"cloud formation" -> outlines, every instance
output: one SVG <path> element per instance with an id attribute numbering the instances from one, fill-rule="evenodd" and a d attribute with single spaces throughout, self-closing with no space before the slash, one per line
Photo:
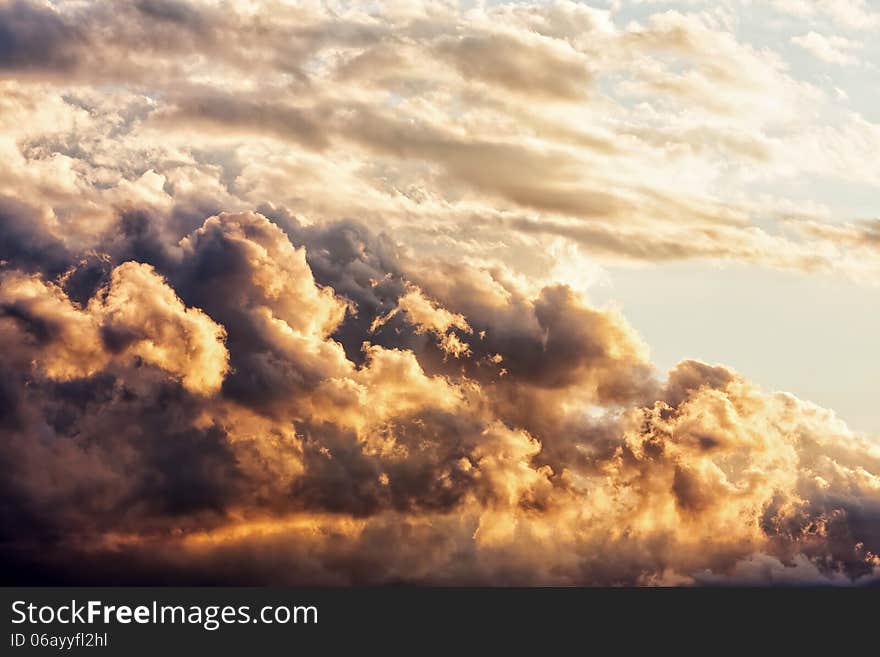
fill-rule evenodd
<path id="1" fill-rule="evenodd" d="M 186 308 L 150 265 L 129 261 L 118 266 L 111 272 L 109 285 L 99 290 L 84 309 L 78 308 L 57 284 L 44 282 L 38 275 L 26 276 L 15 270 L 4 272 L 0 289 L 3 316 L 7 321 L 4 342 L 13 352 L 14 364 L 22 370 L 29 365 L 53 380 L 66 381 L 88 377 L 107 368 L 114 361 L 153 365 L 179 377 L 184 387 L 195 392 L 213 393 L 219 388 L 227 369 L 228 355 L 223 344 L 224 330 L 198 309 Z"/>
<path id="2" fill-rule="evenodd" d="M 439 240 L 515 267 L 560 239 L 576 242 L 581 250 L 606 262 L 647 262 L 709 258 L 800 271 L 835 273 L 875 283 L 879 264 L 872 253 L 853 259 L 834 241 L 784 231 L 785 223 L 798 218 L 828 223 L 841 211 L 804 198 L 753 189 L 782 188 L 803 175 L 870 185 L 880 180 L 872 155 L 880 141 L 880 127 L 843 103 L 836 91 L 796 77 L 778 54 L 738 39 L 723 8 L 701 8 L 688 13 L 664 8 L 629 23 L 609 9 L 564 1 L 461 10 L 447 3 L 409 3 L 372 12 L 368 4 L 275 3 L 257 9 L 236 3 L 156 1 L 51 4 L 17 0 L 2 4 L 0 67 L 3 71 L 2 191 L 67 217 L 65 228 L 87 240 L 95 225 L 112 219 L 113 209 L 131 203 L 180 214 L 179 238 L 211 212 L 250 210 L 268 201 L 317 222 L 353 215 L 398 234 L 406 244 L 424 251 L 437 250 Z M 792 34 L 790 40 L 842 64 L 863 46 L 857 34 L 821 34 L 813 30 Z M 827 3 L 836 16 L 856 15 L 864 7 Z M 778 9 L 807 16 L 789 2 Z M 510 232 L 503 244 L 496 243 L 499 229 Z"/>
<path id="3" fill-rule="evenodd" d="M 0 432 L 0 564 L 9 581 L 86 583 L 680 585 L 753 583 L 870 584 L 880 580 L 880 447 L 823 408 L 784 393 L 768 393 L 727 367 L 687 359 L 666 373 L 656 371 L 646 344 L 617 309 L 596 306 L 552 268 L 553 247 L 561 242 L 608 261 L 732 260 L 794 271 L 852 276 L 871 285 L 880 270 L 876 220 L 831 221 L 821 207 L 746 191 L 750 182 L 811 174 L 880 180 L 872 163 L 880 128 L 856 113 L 821 131 L 801 108 L 833 105 L 822 89 L 796 78 L 776 54 L 738 40 L 719 11 L 662 11 L 626 23 L 612 9 L 569 2 L 510 4 L 464 10 L 447 3 L 398 3 L 378 11 L 367 4 L 177 2 L 56 3 L 16 0 L 0 4 Z M 794 154 L 834 152 L 822 161 Z"/>
<path id="4" fill-rule="evenodd" d="M 859 61 L 852 52 L 860 47 L 860 43 L 841 37 L 827 37 L 815 32 L 810 32 L 804 35 L 792 38 L 792 43 L 801 47 L 811 54 L 819 59 L 832 64 L 847 65 L 855 64 Z"/>
<path id="5" fill-rule="evenodd" d="M 768 581 L 803 572 L 831 583 L 869 581 L 880 571 L 880 448 L 849 431 L 833 414 L 784 394 L 766 394 L 725 367 L 684 361 L 663 382 L 654 379 L 644 346 L 620 316 L 590 307 L 567 287 L 546 287 L 534 298 L 488 270 L 459 265 L 454 272 L 408 262 L 365 280 L 361 291 L 389 297 L 371 309 L 339 294 L 329 281 L 333 274 L 378 266 L 368 230 L 343 223 L 312 232 L 290 222 L 290 234 L 260 213 L 216 214 L 175 244 L 155 245 L 156 265 L 106 256 L 108 273 L 86 302 L 72 300 L 64 287 L 89 261 L 83 258 L 54 280 L 7 265 L 2 279 L 3 462 L 16 475 L 3 482 L 4 553 L 7 563 L 28 566 L 43 577 L 85 581 L 278 581 L 299 582 L 348 583 L 405 581 L 430 583 L 621 584 L 700 583 L 754 579 L 756 560 L 767 563 Z M 354 246 L 322 284 L 314 276 L 307 253 L 346 235 Z M 336 336 L 359 328 L 361 358 L 351 361 Z M 126 575 L 100 565 L 123 557 L 134 566 Z M 449 337 L 462 334 L 471 344 L 451 354 Z M 78 575 L 64 566 L 72 553 L 87 567 Z"/>

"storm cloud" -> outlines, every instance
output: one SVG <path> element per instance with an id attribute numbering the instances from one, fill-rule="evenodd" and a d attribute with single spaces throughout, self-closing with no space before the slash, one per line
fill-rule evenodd
<path id="1" fill-rule="evenodd" d="M 768 53 L 739 42 L 714 17 L 665 12 L 639 24 L 619 25 L 612 11 L 568 2 L 460 10 L 444 3 L 410 4 L 377 12 L 355 2 L 336 11 L 309 3 L 258 9 L 206 2 L 42 3 L 0 2 L 0 463 L 0 559 L 4 580 L 16 583 L 153 584 L 444 584 L 535 585 L 868 584 L 880 582 L 880 446 L 825 409 L 786 393 L 766 391 L 727 366 L 689 359 L 663 373 L 653 364 L 649 346 L 617 308 L 592 302 L 552 266 L 557 239 L 599 258 L 644 264 L 701 258 L 874 282 L 878 269 L 877 221 L 825 222 L 815 208 L 718 190 L 723 176 L 742 177 L 759 165 L 769 180 L 796 159 L 775 136 L 781 132 L 808 151 L 798 104 L 817 95 Z M 852 115 L 836 134 L 816 132 L 839 149 L 842 170 L 880 130 Z M 687 102 L 698 126 L 661 120 Z M 660 162 L 680 164 L 673 177 Z"/>
<path id="2" fill-rule="evenodd" d="M 288 232 L 260 213 L 214 215 L 177 243 L 155 251 L 158 265 L 106 256 L 110 273 L 85 302 L 70 299 L 62 284 L 76 269 L 53 278 L 7 265 L 0 288 L 4 408 L 2 458 L 12 474 L 4 483 L 4 550 L 8 564 L 21 564 L 51 580 L 146 582 L 159 570 L 176 581 L 374 583 L 398 581 L 508 583 L 681 583 L 733 576 L 755 558 L 810 564 L 829 582 L 870 580 L 877 570 L 880 450 L 848 429 L 829 412 L 784 394 L 766 394 L 727 368 L 685 361 L 665 381 L 656 379 L 642 343 L 620 315 L 590 307 L 565 286 L 546 287 L 533 297 L 482 269 L 459 266 L 455 277 L 371 250 L 384 241 L 345 222 L 309 232 L 287 218 Z M 313 273 L 307 253 L 332 245 L 340 252 L 325 252 L 321 283 Z M 93 565 L 76 576 L 61 561 L 71 550 Z M 124 555 L 135 565 L 127 576 L 98 564 Z M 360 340 L 360 357 L 349 360 L 339 336 Z M 370 302 L 368 290 L 387 280 L 382 303 Z M 348 273 L 371 272 L 360 287 Z M 468 349 L 448 350 L 452 334 Z M 608 409 L 598 417 L 584 412 L 593 406 Z M 34 544 L 46 555 L 33 563 Z"/>

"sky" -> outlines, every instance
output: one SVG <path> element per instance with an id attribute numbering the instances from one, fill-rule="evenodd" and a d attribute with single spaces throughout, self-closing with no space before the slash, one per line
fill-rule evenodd
<path id="1" fill-rule="evenodd" d="M 525 584 L 530 585 L 872 584 L 880 580 L 880 416 L 876 411 L 880 265 L 880 110 L 876 98 L 880 4 L 861 0 L 506 2 L 238 2 L 230 0 L 126 0 L 119 2 L 12 0 L 0 3 L 0 459 L 14 476 L 0 483 L 0 543 L 6 576 L 27 583 Z"/>

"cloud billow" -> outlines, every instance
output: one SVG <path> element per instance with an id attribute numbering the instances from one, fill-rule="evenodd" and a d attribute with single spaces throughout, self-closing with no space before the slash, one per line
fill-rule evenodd
<path id="1" fill-rule="evenodd" d="M 880 582 L 880 447 L 825 409 L 785 393 L 767 392 L 728 367 L 689 359 L 658 373 L 644 340 L 619 310 L 590 303 L 577 284 L 584 263 L 731 262 L 813 276 L 845 276 L 869 287 L 878 281 L 878 231 L 875 219 L 834 220 L 817 204 L 752 190 L 752 183 L 816 176 L 876 185 L 879 127 L 853 111 L 839 114 L 825 90 L 797 78 L 777 55 L 739 40 L 713 10 L 661 11 L 625 23 L 613 10 L 564 1 L 461 9 L 441 3 L 408 3 L 378 12 L 356 1 L 334 12 L 310 3 L 260 8 L 172 0 L 54 3 L 0 2 L 0 417 L 0 557 L 4 578 L 16 583 L 151 584 L 501 584 L 548 585 L 869 584 Z M 577 276 L 559 266 L 559 252 L 577 255 Z"/>
<path id="2" fill-rule="evenodd" d="M 290 564 L 286 581 L 340 583 L 403 581 L 554 584 L 695 583 L 753 577 L 759 559 L 769 580 L 867 582 L 877 573 L 880 452 L 828 412 L 784 394 L 766 394 L 727 368 L 684 361 L 663 381 L 655 380 L 642 343 L 619 315 L 590 308 L 567 287 L 548 287 L 534 297 L 478 268 L 459 267 L 454 282 L 429 264 L 408 263 L 371 251 L 381 240 L 344 222 L 312 233 L 288 223 L 300 246 L 266 216 L 251 212 L 213 216 L 174 246 L 176 256 L 160 264 L 110 261 L 111 272 L 88 300 L 75 302 L 62 287 L 79 265 L 55 278 L 7 264 L 0 289 L 4 408 L 2 458 L 16 475 L 3 482 L 6 563 L 19 563 L 37 542 L 46 556 L 28 566 L 48 577 L 105 583 L 122 575 L 100 570 L 101 559 L 126 554 L 135 566 L 124 581 L 149 581 L 160 570 L 180 581 L 277 581 L 277 563 Z M 329 268 L 319 284 L 308 262 L 308 249 L 353 243 L 334 275 L 366 268 L 372 281 L 394 279 L 384 304 L 365 305 L 366 323 L 356 302 L 333 289 Z M 359 329 L 362 355 L 354 362 L 334 336 Z M 452 331 L 471 347 L 451 358 L 441 338 Z M 79 576 L 63 568 L 64 556 L 75 552 L 91 565 Z M 582 412 L 590 405 L 609 409 L 599 417 Z M 354 297 L 366 293 L 349 280 L 346 289 Z M 386 307 L 404 308 L 389 319 Z"/>

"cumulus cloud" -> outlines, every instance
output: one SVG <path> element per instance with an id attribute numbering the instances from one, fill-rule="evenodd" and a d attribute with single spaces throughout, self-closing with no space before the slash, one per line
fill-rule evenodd
<path id="1" fill-rule="evenodd" d="M 400 312 L 404 313 L 406 318 L 415 328 L 417 333 L 431 332 L 439 338 L 439 346 L 444 352 L 457 358 L 461 356 L 470 354 L 470 348 L 458 335 L 450 330 L 454 328 L 466 334 L 472 334 L 473 330 L 462 315 L 451 313 L 425 297 L 419 287 L 411 286 L 407 293 L 398 300 L 397 306 L 386 315 L 378 317 L 371 323 L 370 331 L 374 332 Z"/>
<path id="2" fill-rule="evenodd" d="M 115 361 L 154 365 L 180 378 L 184 386 L 193 391 L 211 393 L 218 389 L 226 372 L 228 355 L 224 346 L 224 330 L 198 309 L 187 308 L 149 264 L 126 262 L 113 270 L 108 287 L 99 290 L 85 308 L 78 308 L 56 284 L 44 282 L 38 275 L 26 276 L 14 270 L 4 273 L 0 290 L 5 343 L 16 352 L 10 357 L 20 369 L 30 365 L 52 380 L 65 381 L 89 377 Z"/>
<path id="3" fill-rule="evenodd" d="M 289 582 L 690 583 L 747 580 L 853 583 L 876 578 L 880 545 L 880 451 L 826 411 L 785 394 L 766 394 L 727 368 L 691 361 L 680 364 L 663 383 L 653 378 L 644 346 L 619 315 L 590 307 L 567 287 L 548 287 L 532 298 L 508 279 L 479 268 L 397 263 L 389 268 L 365 248 L 370 235 L 348 257 L 348 271 L 371 271 L 360 285 L 347 281 L 351 298 L 370 291 L 390 299 L 363 308 L 314 276 L 307 253 L 353 236 L 346 223 L 310 231 L 289 218 L 276 223 L 254 212 L 211 216 L 188 236 L 153 251 L 157 264 L 111 261 L 109 274 L 84 303 L 70 299 L 63 287 L 76 268 L 53 279 L 8 265 L 3 275 L 4 411 L 3 460 L 18 473 L 3 486 L 6 559 L 49 578 L 115 582 L 121 575 L 98 564 L 123 553 L 135 566 L 122 581 L 146 581 L 158 572 L 175 581 L 278 581 L 278 563 Z M 361 357 L 352 361 L 334 335 L 360 327 Z M 448 360 L 451 331 L 468 336 L 472 346 Z M 62 552 L 88 563 L 79 577 L 64 567 Z M 34 563 L 29 548 L 36 540 L 46 553 Z M 377 293 L 380 281 L 400 281 Z M 344 270 L 324 269 L 328 281 Z"/>
<path id="4" fill-rule="evenodd" d="M 553 274 L 553 239 L 609 261 L 732 260 L 802 272 L 842 272 L 872 282 L 880 270 L 876 221 L 830 222 L 793 202 L 747 194 L 748 183 L 809 173 L 880 179 L 870 161 L 880 130 L 861 115 L 819 130 L 804 106 L 829 108 L 820 88 L 796 78 L 776 53 L 739 41 L 719 13 L 660 11 L 624 23 L 614 11 L 566 1 L 460 9 L 440 3 L 407 3 L 377 12 L 356 2 L 334 11 L 309 3 L 267 10 L 206 2 L 42 3 L 17 0 L 0 5 L 0 462 L 11 475 L 0 480 L 0 559 L 6 579 L 23 583 L 566 584 L 873 583 L 880 575 L 880 447 L 824 409 L 784 393 L 766 392 L 728 367 L 690 360 L 658 373 L 645 341 L 616 308 L 598 306 Z M 832 148 L 834 159 L 794 157 Z"/>

